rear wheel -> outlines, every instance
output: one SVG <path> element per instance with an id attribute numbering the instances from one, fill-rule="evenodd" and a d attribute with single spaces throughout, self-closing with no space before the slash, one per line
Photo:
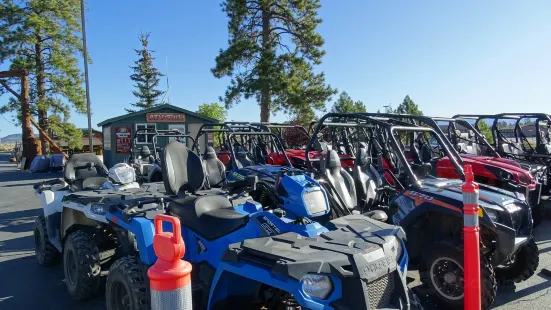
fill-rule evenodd
<path id="1" fill-rule="evenodd" d="M 44 266 L 51 266 L 56 264 L 60 261 L 61 253 L 50 243 L 47 232 L 46 224 L 46 220 L 44 216 L 38 216 L 34 224 L 34 229 L 35 255 L 38 264 Z"/>
<path id="2" fill-rule="evenodd" d="M 464 271 L 463 267 L 464 257 L 464 253 L 461 248 L 455 245 L 447 243 L 438 243 L 431 251 L 424 260 L 420 269 L 421 279 L 424 284 L 431 288 L 438 299 L 444 304 L 445 308 L 462 308 L 464 297 Z M 495 299 L 497 288 L 497 283 L 493 268 L 485 258 L 486 257 L 480 256 L 480 265 L 481 277 L 480 281 L 481 287 L 481 293 L 482 309 L 488 309 Z"/>
<path id="3" fill-rule="evenodd" d="M 116 261 L 111 267 L 108 275 L 106 287 L 106 304 L 108 310 L 146 310 L 150 309 L 150 295 L 149 280 L 147 276 L 147 268 L 138 258 L 131 256 L 127 256 Z"/>
<path id="4" fill-rule="evenodd" d="M 64 272 L 67 289 L 72 298 L 76 300 L 85 300 L 95 296 L 99 291 L 101 281 L 100 276 L 101 271 L 99 250 L 92 235 L 84 231 L 79 230 L 70 234 L 65 242 L 63 257 Z"/>
<path id="5" fill-rule="evenodd" d="M 539 264 L 539 250 L 533 238 L 531 237 L 527 244 L 522 247 L 515 255 L 510 263 L 502 267 L 501 266 L 496 269 L 496 274 L 500 280 L 506 283 L 516 283 L 524 281 L 531 277 L 535 272 Z"/>

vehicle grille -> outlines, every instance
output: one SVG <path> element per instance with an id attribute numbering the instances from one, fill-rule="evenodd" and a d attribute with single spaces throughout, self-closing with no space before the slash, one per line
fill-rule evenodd
<path id="1" fill-rule="evenodd" d="M 368 289 L 370 309 L 375 309 L 379 308 L 384 307 L 390 302 L 391 296 L 394 291 L 395 279 L 394 273 L 390 273 L 368 284 Z"/>

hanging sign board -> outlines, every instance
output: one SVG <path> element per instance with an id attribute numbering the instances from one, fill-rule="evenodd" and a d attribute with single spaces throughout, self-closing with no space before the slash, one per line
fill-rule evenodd
<path id="1" fill-rule="evenodd" d="M 147 122 L 165 122 L 174 123 L 185 122 L 185 114 L 181 113 L 148 113 L 147 112 L 146 117 Z"/>
<path id="2" fill-rule="evenodd" d="M 132 143 L 132 139 L 131 128 L 127 126 L 119 126 L 121 127 L 116 127 L 115 131 L 116 139 L 116 153 L 130 153 L 131 151 Z"/>

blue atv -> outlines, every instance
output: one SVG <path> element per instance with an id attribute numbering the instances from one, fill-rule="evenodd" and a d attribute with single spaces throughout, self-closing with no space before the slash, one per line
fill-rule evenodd
<path id="1" fill-rule="evenodd" d="M 153 218 L 156 214 L 165 213 L 180 218 L 182 235 L 186 245 L 185 259 L 193 264 L 192 283 L 194 309 L 278 309 L 291 306 L 296 309 L 420 309 L 417 299 L 406 286 L 406 278 L 408 255 L 404 245 L 405 234 L 401 228 L 374 220 L 364 215 L 351 215 L 329 221 L 325 227 L 311 219 L 329 214 L 330 209 L 325 191 L 317 183 L 303 175 L 283 175 L 280 184 L 295 184 L 286 188 L 289 197 L 297 197 L 294 201 L 282 201 L 278 208 L 264 207 L 244 193 L 255 190 L 259 177 L 248 177 L 228 183 L 228 188 L 202 190 L 206 179 L 201 158 L 178 142 L 172 142 L 164 149 L 162 162 L 164 187 L 171 196 L 159 198 L 142 198 L 111 203 L 105 216 L 118 236 L 125 255 L 117 260 L 110 269 L 106 287 L 107 309 L 150 309 L 149 287 L 146 269 L 156 261 L 152 243 L 154 232 Z"/>

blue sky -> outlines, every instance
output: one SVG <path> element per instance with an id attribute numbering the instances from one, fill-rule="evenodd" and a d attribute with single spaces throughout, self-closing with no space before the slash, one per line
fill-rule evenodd
<path id="1" fill-rule="evenodd" d="M 549 112 L 545 100 L 551 81 L 551 1 L 496 1 L 428 1 L 323 0 L 320 15 L 324 23 L 318 28 L 325 40 L 326 55 L 319 69 L 325 72 L 328 83 L 342 91 L 346 90 L 353 99 L 364 101 L 371 112 L 391 102 L 395 108 L 408 93 L 427 115 L 450 116 L 457 113 Z M 105 119 L 123 114 L 125 109 L 133 99 L 130 66 L 136 58 L 133 48 L 139 48 L 137 36 L 140 31 L 151 32 L 150 47 L 156 51 L 156 66 L 164 72 L 167 57 L 171 91 L 171 103 L 193 111 L 202 103 L 215 101 L 224 93 L 228 80 L 214 78 L 210 72 L 219 49 L 227 46 L 227 20 L 220 8 L 220 1 L 211 0 L 197 1 L 165 0 L 159 1 L 133 0 L 105 1 L 89 1 L 87 17 L 88 44 L 93 63 L 90 67 L 91 96 L 94 126 Z M 229 120 L 259 120 L 259 108 L 255 101 L 249 101 L 229 110 Z M 21 131 L 0 117 L 0 136 Z M 72 119 L 79 127 L 86 127 L 86 116 L 73 114 Z M 271 119 L 282 122 L 287 117 L 281 114 Z M 0 98 L 0 104 L 7 99 Z"/>

